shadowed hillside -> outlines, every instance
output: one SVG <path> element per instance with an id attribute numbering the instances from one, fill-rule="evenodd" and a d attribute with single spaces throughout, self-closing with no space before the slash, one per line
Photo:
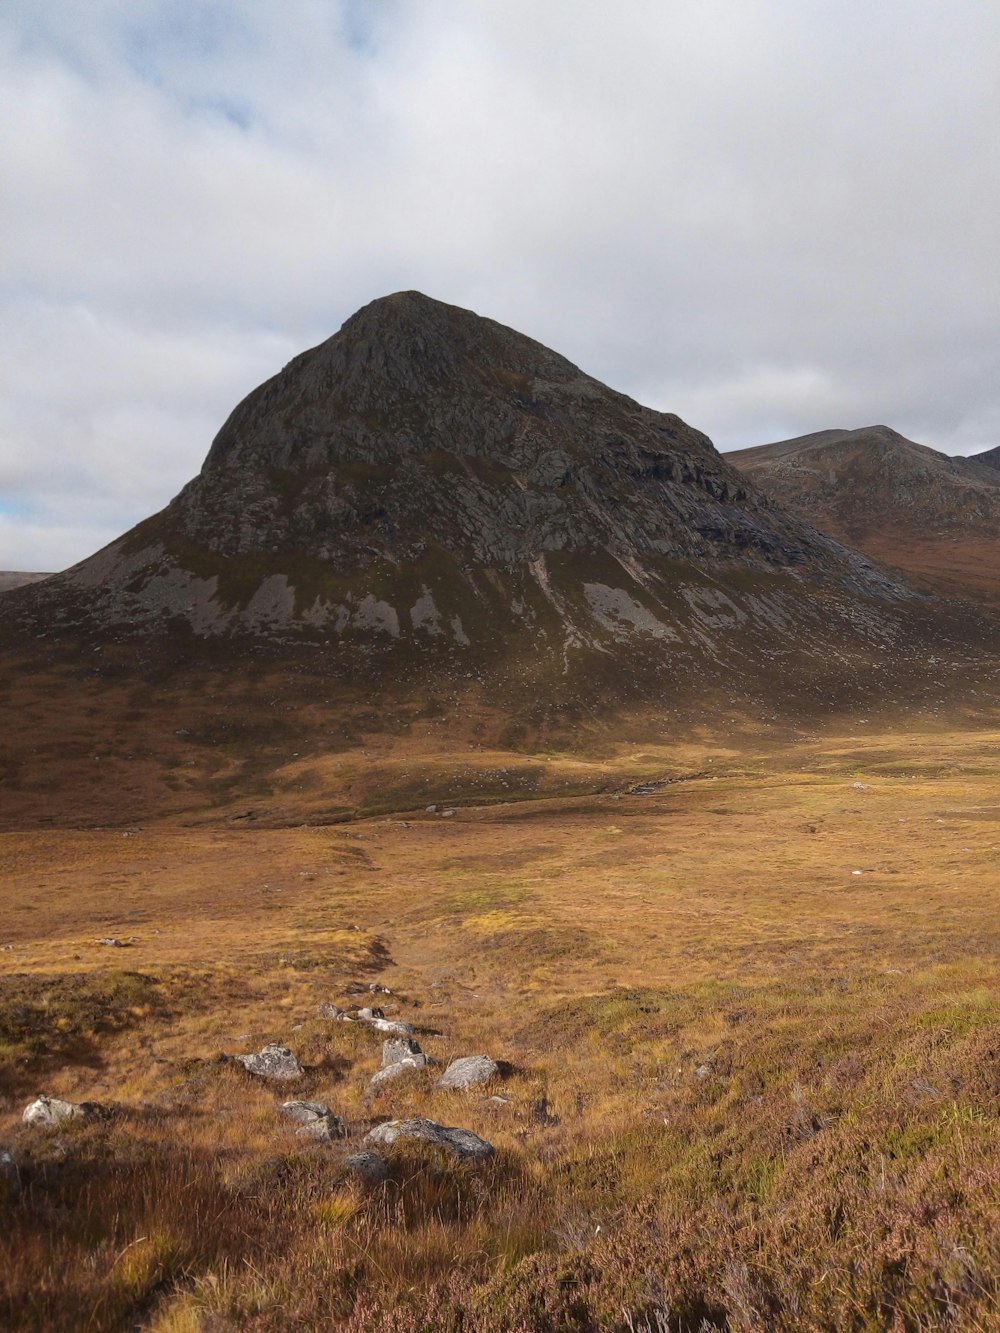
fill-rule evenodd
<path id="1" fill-rule="evenodd" d="M 1000 569 L 996 557 L 1000 542 L 1000 474 L 984 454 L 973 458 L 952 457 L 915 443 L 882 425 L 856 430 L 830 430 L 727 454 L 728 460 L 780 504 L 833 537 L 859 549 L 881 563 L 902 571 L 916 586 L 946 595 L 984 597 L 992 601 L 1000 595 Z"/>

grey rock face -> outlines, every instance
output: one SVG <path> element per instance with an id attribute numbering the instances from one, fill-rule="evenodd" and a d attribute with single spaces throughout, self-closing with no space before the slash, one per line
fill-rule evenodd
<path id="1" fill-rule="evenodd" d="M 237 1055 L 235 1059 L 251 1074 L 264 1079 L 284 1081 L 295 1079 L 304 1074 L 304 1069 L 289 1048 L 272 1043 L 263 1047 L 260 1053 L 254 1054 Z"/>
<path id="2" fill-rule="evenodd" d="M 437 1082 L 437 1086 L 442 1089 L 459 1090 L 489 1082 L 500 1073 L 499 1065 L 488 1056 L 479 1055 L 459 1058 L 451 1062 Z"/>
<path id="3" fill-rule="evenodd" d="M 504 635 L 550 635 L 578 646 L 642 641 L 681 644 L 684 652 L 703 644 L 706 628 L 741 639 L 747 617 L 803 617 L 798 575 L 883 602 L 900 597 L 900 587 L 873 566 L 776 508 L 717 452 L 706 437 L 671 414 L 655 412 L 597 382 L 560 356 L 514 330 L 410 291 L 375 301 L 350 318 L 336 335 L 298 357 L 239 404 L 218 434 L 202 470 L 167 509 L 75 569 L 3 598 L 13 616 L 44 624 L 68 605 L 89 624 L 142 626 L 179 614 L 201 635 L 295 630 L 392 646 L 397 640 L 483 651 Z M 748 594 L 738 578 L 731 597 L 698 574 L 692 583 L 693 608 L 679 595 L 677 561 L 797 576 L 775 591 Z M 223 595 L 232 574 L 245 592 Z"/>
<path id="4" fill-rule="evenodd" d="M 21 1117 L 25 1123 L 40 1127 L 48 1127 L 57 1125 L 73 1120 L 93 1119 L 101 1115 L 103 1108 L 94 1102 L 75 1103 L 42 1095 L 26 1107 Z"/>
<path id="5" fill-rule="evenodd" d="M 299 1100 L 294 1100 L 283 1103 L 281 1109 L 286 1116 L 299 1123 L 301 1127 L 297 1132 L 298 1136 L 312 1138 L 324 1142 L 329 1142 L 347 1137 L 347 1127 L 342 1118 L 336 1115 L 323 1103 Z"/>
<path id="6" fill-rule="evenodd" d="M 302 354 L 237 406 L 215 441 L 200 475 L 174 504 L 185 533 L 224 555 L 313 542 L 335 569 L 369 564 L 373 546 L 404 562 L 418 556 L 428 535 L 495 569 L 529 561 L 541 553 L 601 547 L 676 556 L 734 554 L 782 564 L 811 544 L 804 531 L 780 515 L 764 518 L 765 502 L 750 499 L 748 483 L 716 453 L 708 439 L 675 416 L 653 412 L 592 379 L 556 353 L 511 329 L 409 291 L 371 303 L 323 344 Z M 270 479 L 275 472 L 299 478 L 293 503 L 277 503 Z M 233 505 L 233 487 L 240 488 L 242 504 Z M 436 625 L 429 609 L 423 622 Z"/>
<path id="7" fill-rule="evenodd" d="M 346 1157 L 344 1164 L 347 1169 L 366 1185 L 374 1186 L 384 1183 L 389 1177 L 389 1168 L 383 1159 L 377 1152 L 365 1151 Z"/>
<path id="8" fill-rule="evenodd" d="M 495 1155 L 494 1147 L 471 1131 L 463 1128 L 446 1127 L 428 1119 L 414 1118 L 404 1121 L 388 1121 L 376 1127 L 365 1137 L 364 1144 L 390 1146 L 401 1138 L 427 1142 L 445 1149 L 462 1160 L 483 1160 Z"/>

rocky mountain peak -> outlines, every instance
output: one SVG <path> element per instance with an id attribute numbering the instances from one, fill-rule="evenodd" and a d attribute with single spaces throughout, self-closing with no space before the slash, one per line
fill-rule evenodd
<path id="1" fill-rule="evenodd" d="M 579 392 L 587 380 L 572 363 L 522 334 L 460 308 L 408 291 L 375 300 L 350 317 L 335 335 L 299 356 L 242 402 L 222 428 L 206 460 L 204 471 L 257 465 L 293 470 L 352 460 L 377 463 L 436 448 L 476 455 L 503 454 L 520 417 L 554 411 L 559 396 Z"/>
<path id="2" fill-rule="evenodd" d="M 687 660 L 722 662 L 724 639 L 743 663 L 752 640 L 769 661 L 775 634 L 800 644 L 806 623 L 817 653 L 824 652 L 815 628 L 841 616 L 828 598 L 822 613 L 811 590 L 824 587 L 853 625 L 884 625 L 884 610 L 858 616 L 857 596 L 883 604 L 899 598 L 900 586 L 864 560 L 783 513 L 716 452 L 708 438 L 672 414 L 652 410 L 602 384 L 533 339 L 486 318 L 410 291 L 372 301 L 323 343 L 301 354 L 239 404 L 215 439 L 202 470 L 167 508 L 18 606 L 38 623 L 138 628 L 183 622 L 197 635 L 311 636 L 318 646 L 356 644 L 359 665 L 373 647 L 486 657 L 566 665 L 566 652 L 598 653 L 634 674 L 643 655 L 654 677 L 667 665 L 666 644 Z"/>

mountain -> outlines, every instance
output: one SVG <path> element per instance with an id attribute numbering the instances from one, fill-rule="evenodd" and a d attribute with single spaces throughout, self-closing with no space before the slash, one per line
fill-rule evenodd
<path id="1" fill-rule="evenodd" d="M 901 581 L 784 510 L 678 417 L 638 405 L 531 339 L 476 314 L 407 291 L 374 302 L 243 399 L 222 427 L 200 472 L 166 508 L 73 569 L 0 597 L 1 704 L 6 749 L 0 772 L 4 818 L 76 821 L 138 818 L 147 810 L 227 809 L 255 794 L 272 812 L 293 796 L 313 819 L 372 800 L 394 808 L 462 794 L 457 769 L 434 755 L 544 745 L 595 747 L 697 727 L 742 728 L 781 716 L 800 724 L 835 711 L 917 699 L 970 667 L 969 627 L 934 614 Z M 390 771 L 371 758 L 399 743 L 406 757 Z M 467 782 L 508 790 L 497 766 Z M 531 784 L 555 771 L 535 764 Z"/>
<path id="2" fill-rule="evenodd" d="M 990 449 L 971 456 L 970 461 L 996 469 L 1000 469 L 1000 445 Z"/>
<path id="3" fill-rule="evenodd" d="M 883 564 L 901 571 L 915 586 L 938 593 L 994 599 L 1000 595 L 1000 563 L 996 560 L 1000 536 L 1000 474 L 982 455 L 976 458 L 952 457 L 911 441 L 884 425 L 854 430 L 829 430 L 727 454 L 726 459 L 780 504 L 839 541 L 852 545 Z"/>
<path id="4" fill-rule="evenodd" d="M 42 573 L 15 571 L 0 571 L 0 593 L 11 591 L 20 587 L 41 581 L 52 576 L 47 573 Z"/>
<path id="5" fill-rule="evenodd" d="M 479 654 L 523 633 L 551 648 L 603 647 L 632 639 L 697 644 L 720 629 L 783 614 L 766 599 L 806 604 L 813 587 L 881 600 L 899 595 L 891 579 L 772 505 L 717 453 L 707 438 L 672 415 L 652 411 L 599 383 L 521 333 L 409 291 L 371 303 L 325 343 L 302 354 L 238 405 L 213 442 L 202 471 L 165 510 L 20 602 L 26 622 L 81 630 L 188 630 L 195 635 L 304 635 L 326 641 L 445 643 Z M 727 589 L 726 569 L 740 586 Z"/>

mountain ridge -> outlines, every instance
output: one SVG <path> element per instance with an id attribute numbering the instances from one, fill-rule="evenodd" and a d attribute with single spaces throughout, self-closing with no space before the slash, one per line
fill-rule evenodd
<path id="1" fill-rule="evenodd" d="M 994 551 L 1000 538 L 1000 473 L 980 457 L 954 457 L 912 441 L 885 425 L 848 430 L 827 430 L 730 453 L 725 456 L 778 503 L 838 541 L 853 545 L 879 563 L 895 569 L 921 589 L 941 594 L 996 599 L 1000 594 Z"/>

